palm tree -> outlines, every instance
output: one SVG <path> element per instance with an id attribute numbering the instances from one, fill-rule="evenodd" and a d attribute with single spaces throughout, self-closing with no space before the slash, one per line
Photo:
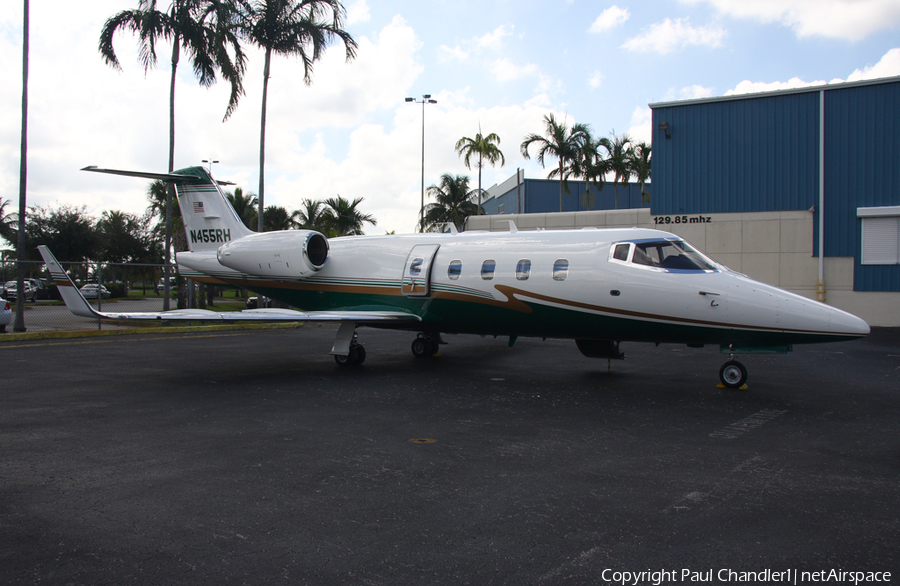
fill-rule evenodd
<path id="1" fill-rule="evenodd" d="M 334 216 L 330 209 L 321 201 L 317 200 L 303 199 L 301 204 L 301 208 L 292 213 L 291 218 L 293 227 L 300 229 L 315 230 L 326 234 L 334 223 Z"/>
<path id="2" fill-rule="evenodd" d="M 634 146 L 632 156 L 631 164 L 632 170 L 637 181 L 640 185 L 642 200 L 641 205 L 650 201 L 650 194 L 644 190 L 646 181 L 650 179 L 651 173 L 651 146 L 643 142 Z"/>
<path id="3" fill-rule="evenodd" d="M 471 169 L 470 160 L 472 156 L 477 154 L 478 158 L 476 165 L 478 169 L 478 208 L 480 213 L 483 192 L 482 187 L 482 170 L 485 159 L 493 166 L 499 159 L 501 167 L 505 164 L 505 159 L 498 146 L 500 142 L 499 136 L 495 132 L 483 137 L 481 133 L 481 128 L 479 123 L 479 131 L 474 138 L 463 137 L 455 144 L 455 149 L 460 156 L 464 156 L 464 163 L 468 169 Z"/>
<path id="4" fill-rule="evenodd" d="M 98 48 L 105 62 L 117 70 L 121 70 L 121 65 L 115 53 L 113 42 L 116 31 L 126 30 L 138 35 L 140 60 L 146 72 L 157 64 L 156 45 L 161 38 L 172 42 L 170 94 L 170 160 L 174 149 L 174 92 L 177 69 L 182 49 L 189 55 L 194 72 L 202 86 L 209 87 L 217 81 L 217 70 L 231 85 L 231 94 L 224 119 L 228 118 L 236 107 L 240 96 L 244 93 L 242 82 L 246 61 L 238 34 L 240 9 L 236 1 L 224 0 L 174 0 L 166 11 L 157 10 L 157 0 L 139 0 L 138 8 L 119 12 L 107 20 L 101 32 Z"/>
<path id="5" fill-rule="evenodd" d="M 281 206 L 267 206 L 264 211 L 264 223 L 267 231 L 280 231 L 292 229 L 293 224 L 291 216 L 285 208 Z"/>
<path id="6" fill-rule="evenodd" d="M 362 227 L 364 223 L 370 223 L 375 226 L 377 222 L 372 214 L 364 214 L 356 208 L 365 198 L 359 197 L 350 202 L 339 195 L 337 197 L 324 200 L 325 205 L 331 208 L 334 217 L 331 232 L 333 236 L 362 235 L 363 233 Z"/>
<path id="7" fill-rule="evenodd" d="M 226 192 L 227 198 L 245 226 L 252 230 L 257 224 L 257 209 L 258 199 L 254 194 L 250 193 L 245 195 L 241 187 L 236 187 L 233 192 Z"/>
<path id="8" fill-rule="evenodd" d="M 609 171 L 609 162 L 603 158 L 600 148 L 602 144 L 602 139 L 596 139 L 588 132 L 579 153 L 568 168 L 569 176 L 581 177 L 585 180 L 586 186 L 583 205 L 587 210 L 593 208 L 592 184 L 599 191 L 603 190 L 606 175 Z"/>
<path id="9" fill-rule="evenodd" d="M 254 0 L 251 4 L 245 28 L 246 37 L 265 51 L 260 133 L 259 176 L 259 186 L 258 193 L 259 207 L 264 209 L 264 187 L 265 141 L 268 84 L 270 75 L 272 53 L 300 57 L 304 68 L 304 82 L 308 85 L 312 83 L 313 64 L 320 58 L 330 42 L 336 37 L 344 43 L 346 58 L 349 62 L 355 56 L 357 45 L 351 35 L 342 29 L 345 10 L 339 0 Z M 260 215 L 259 222 L 259 232 L 264 230 L 263 219 Z"/>
<path id="10" fill-rule="evenodd" d="M 615 209 L 618 209 L 618 185 L 620 181 L 623 186 L 627 186 L 630 178 L 633 174 L 632 159 L 633 159 L 631 138 L 627 133 L 620 136 L 616 136 L 613 130 L 610 138 L 603 138 L 600 142 L 607 152 L 607 156 L 608 172 L 614 175 L 613 181 L 615 190 Z"/>
<path id="11" fill-rule="evenodd" d="M 98 48 L 106 63 L 120 71 L 121 66 L 114 49 L 113 38 L 118 30 L 128 30 L 138 36 L 140 60 L 146 72 L 157 64 L 156 45 L 161 38 L 172 42 L 172 47 L 169 95 L 169 142 L 168 173 L 174 171 L 175 117 L 175 85 L 177 68 L 182 49 L 187 53 L 200 84 L 207 88 L 215 82 L 217 69 L 231 85 L 231 95 L 225 116 L 226 120 L 236 107 L 238 99 L 243 93 L 242 81 L 246 60 L 237 33 L 239 9 L 234 0 L 174 0 L 166 11 L 157 10 L 157 0 L 139 0 L 137 9 L 121 11 L 109 18 L 102 29 Z M 166 200 L 165 283 L 168 292 L 171 238 L 172 190 L 170 186 Z M 168 293 L 164 300 L 164 310 L 168 309 Z"/>
<path id="12" fill-rule="evenodd" d="M 439 185 L 433 185 L 428 188 L 428 194 L 436 199 L 436 203 L 431 203 L 427 205 L 423 221 L 423 231 L 433 231 L 448 223 L 454 224 L 459 231 L 464 231 L 466 217 L 480 213 L 480 204 L 476 204 L 473 200 L 478 196 L 480 200 L 480 191 L 476 192 L 469 189 L 469 176 L 445 174 L 441 176 Z"/>
<path id="13" fill-rule="evenodd" d="M 0 237 L 8 241 L 11 245 L 15 245 L 17 241 L 17 228 L 18 220 L 16 214 L 13 212 L 6 213 L 6 206 L 10 204 L 10 200 L 0 200 Z"/>
<path id="14" fill-rule="evenodd" d="M 545 136 L 534 134 L 527 135 L 520 146 L 521 153 L 525 159 L 530 159 L 529 149 L 533 143 L 538 145 L 537 160 L 543 167 L 545 163 L 545 157 L 549 155 L 558 159 L 558 168 L 552 171 L 547 177 L 560 177 L 559 210 L 563 211 L 563 190 L 568 190 L 567 179 L 569 175 L 566 171 L 567 162 L 578 159 L 590 134 L 589 126 L 577 123 L 570 128 L 564 123 L 558 123 L 552 113 L 544 116 L 545 130 Z"/>

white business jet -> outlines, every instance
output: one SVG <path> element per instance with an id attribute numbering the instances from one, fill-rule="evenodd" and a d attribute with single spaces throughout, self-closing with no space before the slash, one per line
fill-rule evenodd
<path id="1" fill-rule="evenodd" d="M 671 233 L 640 228 L 543 231 L 518 231 L 511 221 L 509 232 L 463 232 L 328 238 L 316 231 L 300 230 L 255 233 L 244 226 L 217 183 L 203 167 L 190 167 L 168 175 L 87 167 L 91 171 L 141 177 L 174 183 L 190 250 L 176 255 L 181 274 L 199 281 L 246 288 L 300 310 L 267 308 L 237 312 L 216 312 L 196 309 L 137 313 L 97 312 L 81 295 L 48 249 L 38 247 L 69 309 L 77 315 L 114 320 L 260 321 L 335 322 L 340 324 L 331 352 L 340 366 L 360 365 L 367 356 L 355 333 L 359 325 L 418 332 L 411 349 L 418 358 L 435 355 L 445 333 L 508 336 L 511 347 L 519 336 L 573 339 L 584 356 L 621 360 L 620 341 L 676 343 L 697 347 L 712 343 L 731 356 L 718 373 L 723 386 L 741 388 L 747 380 L 747 369 L 733 357 L 739 353 L 788 352 L 793 344 L 847 340 L 866 336 L 871 328 L 856 316 L 733 272 Z"/>

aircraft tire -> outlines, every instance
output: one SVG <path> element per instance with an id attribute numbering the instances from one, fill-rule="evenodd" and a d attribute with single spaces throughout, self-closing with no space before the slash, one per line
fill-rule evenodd
<path id="1" fill-rule="evenodd" d="M 335 362 L 341 367 L 356 366 L 361 365 L 365 360 L 366 356 L 366 352 L 363 346 L 358 344 L 354 344 L 350 348 L 348 355 L 344 356 L 340 355 L 334 355 Z"/>
<path id="2" fill-rule="evenodd" d="M 427 339 L 418 337 L 412 341 L 411 349 L 414 355 L 419 358 L 423 358 L 431 355 L 435 352 L 429 352 L 431 345 Z"/>
<path id="3" fill-rule="evenodd" d="M 366 353 L 365 348 L 361 345 L 357 344 L 357 345 L 351 347 L 350 355 L 353 360 L 353 365 L 360 365 L 365 362 L 366 357 Z"/>
<path id="4" fill-rule="evenodd" d="M 746 383 L 748 376 L 746 367 L 741 363 L 734 360 L 730 360 L 721 366 L 719 373 L 720 380 L 725 387 L 738 389 Z"/>

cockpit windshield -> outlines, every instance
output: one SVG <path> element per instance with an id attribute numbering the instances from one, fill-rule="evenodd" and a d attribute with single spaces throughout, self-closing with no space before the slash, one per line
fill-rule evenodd
<path id="1" fill-rule="evenodd" d="M 686 242 L 675 240 L 655 240 L 653 241 L 621 242 L 614 245 L 611 252 L 610 259 L 616 261 L 668 270 L 695 271 L 714 271 L 718 270 L 715 263 Z"/>

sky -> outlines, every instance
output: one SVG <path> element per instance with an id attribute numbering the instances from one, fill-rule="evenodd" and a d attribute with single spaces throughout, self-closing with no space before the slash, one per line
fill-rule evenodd
<path id="1" fill-rule="evenodd" d="M 482 182 L 485 189 L 524 168 L 526 178 L 542 178 L 551 170 L 521 156 L 520 145 L 527 134 L 543 132 L 543 117 L 551 113 L 568 123 L 587 123 L 598 136 L 629 134 L 634 140 L 650 142 L 651 103 L 729 95 L 900 75 L 900 1 L 888 0 L 617 0 L 429 0 L 346 0 L 345 28 L 359 43 L 357 58 L 346 63 L 342 46 L 332 46 L 315 66 L 312 85 L 305 85 L 299 60 L 274 56 L 269 86 L 264 203 L 296 210 L 303 199 L 364 198 L 358 209 L 377 218 L 377 226 L 366 225 L 366 234 L 414 232 L 421 198 L 423 116 L 425 187 L 438 183 L 443 173 L 469 175 L 471 188 L 477 187 L 477 169 L 467 169 L 453 147 L 460 138 L 491 133 L 499 135 L 506 165 L 484 168 Z M 158 67 L 145 72 L 137 59 L 136 38 L 123 31 L 113 41 L 123 69 L 117 71 L 103 63 L 96 44 L 106 18 L 137 6 L 138 1 L 93 0 L 89 3 L 30 1 L 30 44 L 27 205 L 80 205 L 97 216 L 107 209 L 142 214 L 147 207 L 146 180 L 80 172 L 85 165 L 155 172 L 167 171 L 170 46 L 160 44 Z M 263 53 L 250 47 L 244 94 L 235 114 L 223 122 L 229 87 L 221 80 L 210 89 L 199 86 L 184 56 L 177 71 L 175 169 L 213 160 L 212 174 L 255 194 L 258 190 Z M 10 200 L 7 211 L 18 209 L 20 155 L 23 2 L 15 1 L 0 11 L 0 65 L 7 81 L 0 86 L 0 200 Z M 405 97 L 421 98 L 428 93 L 437 104 L 406 103 Z"/>

